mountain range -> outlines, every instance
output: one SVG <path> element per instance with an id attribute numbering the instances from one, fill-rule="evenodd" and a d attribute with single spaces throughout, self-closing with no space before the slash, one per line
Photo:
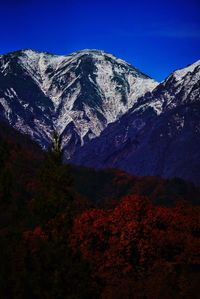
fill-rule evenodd
<path id="1" fill-rule="evenodd" d="M 110 54 L 96 50 L 85 50 L 73 53 L 67 56 L 61 56 L 29 50 L 22 50 L 0 56 L 0 120 L 7 122 L 21 132 L 29 135 L 45 149 L 51 143 L 53 130 L 56 130 L 62 136 L 65 159 L 75 164 L 99 168 L 119 168 L 136 175 L 153 175 L 165 177 L 180 177 L 200 184 L 200 75 L 200 61 L 174 72 L 163 82 L 159 83 L 124 61 Z"/>

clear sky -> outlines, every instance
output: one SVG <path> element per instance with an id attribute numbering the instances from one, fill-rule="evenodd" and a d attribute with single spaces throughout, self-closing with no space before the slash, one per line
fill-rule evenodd
<path id="1" fill-rule="evenodd" d="M 58 54 L 68 54 L 74 51 L 87 48 L 96 49 L 100 49 L 112 53 L 137 67 L 145 73 L 158 80 L 164 79 L 169 73 L 178 68 L 183 67 L 200 59 L 200 0 L 137 0 L 81 0 L 0 0 L 0 54 L 20 49 L 31 48 L 36 50 L 52 52 Z"/>

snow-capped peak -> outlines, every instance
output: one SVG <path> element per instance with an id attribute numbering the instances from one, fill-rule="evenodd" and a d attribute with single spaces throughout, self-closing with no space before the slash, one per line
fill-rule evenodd
<path id="1" fill-rule="evenodd" d="M 189 72 L 193 72 L 195 69 L 195 68 L 200 66 L 200 60 L 196 61 L 195 63 L 191 64 L 188 66 L 184 68 L 180 69 L 177 70 L 173 73 L 175 78 L 178 80 L 180 80 L 186 76 Z"/>
<path id="2" fill-rule="evenodd" d="M 18 57 L 20 61 L 25 67 L 29 67 L 33 70 L 39 70 L 42 72 L 46 71 L 46 70 L 49 66 L 58 67 L 66 58 L 66 56 L 60 55 L 55 55 L 48 53 L 43 52 L 39 52 L 29 49 L 30 50 L 26 50 L 22 51 L 22 55 Z"/>
<path id="3" fill-rule="evenodd" d="M 70 156 L 77 145 L 83 145 L 85 141 L 98 136 L 108 124 L 116 120 L 133 106 L 141 96 L 155 88 L 158 83 L 147 76 L 131 65 L 113 55 L 100 50 L 91 50 L 87 49 L 75 52 L 69 55 L 55 55 L 48 53 L 35 51 L 30 49 L 26 49 L 3 56 L 0 60 L 0 70 L 4 77 L 6 89 L 0 92 L 0 103 L 4 108 L 4 117 L 17 128 L 23 131 L 26 127 L 26 132 L 31 133 L 32 137 L 39 141 L 42 145 L 49 139 L 50 133 L 54 128 L 63 134 L 65 145 Z M 12 93 L 12 101 L 10 101 L 11 95 L 11 86 L 16 94 Z M 17 105 L 18 116 L 14 108 Z M 14 78 L 11 85 L 10 76 Z"/>

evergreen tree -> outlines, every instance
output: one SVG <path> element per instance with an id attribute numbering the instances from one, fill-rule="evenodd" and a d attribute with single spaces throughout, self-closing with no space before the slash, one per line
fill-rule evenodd
<path id="1" fill-rule="evenodd" d="M 70 207 L 73 200 L 73 182 L 70 165 L 64 164 L 63 161 L 63 151 L 61 147 L 62 141 L 61 137 L 55 131 L 53 135 L 53 140 L 51 145 L 45 155 L 43 164 L 41 168 L 40 175 L 40 190 L 39 195 L 36 201 L 36 205 L 37 213 L 42 221 L 43 222 L 47 221 L 52 218 L 54 218 L 57 214 L 66 212 Z"/>
<path id="2" fill-rule="evenodd" d="M 53 162 L 54 160 L 54 163 L 61 164 L 62 164 L 63 155 L 62 144 L 62 139 L 60 135 L 55 131 L 53 133 L 53 140 L 51 146 L 50 146 L 48 151 L 49 157 L 50 155 Z"/>

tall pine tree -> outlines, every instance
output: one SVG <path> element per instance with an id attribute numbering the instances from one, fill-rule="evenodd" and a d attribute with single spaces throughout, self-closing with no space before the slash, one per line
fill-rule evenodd
<path id="1" fill-rule="evenodd" d="M 64 164 L 63 161 L 62 139 L 57 132 L 53 132 L 53 138 L 52 143 L 49 148 L 47 152 L 45 153 L 43 165 L 41 166 L 40 177 L 40 190 L 39 195 L 36 201 L 36 205 L 37 213 L 42 221 L 45 222 L 53 218 L 60 213 L 63 213 L 70 208 L 70 206 L 73 200 L 73 181 L 72 176 L 71 169 L 70 165 Z"/>

